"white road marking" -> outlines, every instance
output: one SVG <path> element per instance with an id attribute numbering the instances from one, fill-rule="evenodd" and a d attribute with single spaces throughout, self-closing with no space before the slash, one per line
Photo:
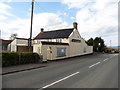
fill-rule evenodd
<path id="1" fill-rule="evenodd" d="M 110 58 L 107 58 L 102 61 L 105 61 L 109 59 Z"/>
<path id="2" fill-rule="evenodd" d="M 108 59 L 110 59 L 114 57 L 119 55 L 116 54 L 112 56 Z"/>
<path id="3" fill-rule="evenodd" d="M 74 73 L 70 75 L 59 80 L 47 85 L 41 88 L 47 88 L 55 84 L 60 82 L 73 76 L 79 73 L 80 72 L 75 72 L 77 73 Z M 93 68 L 92 67 L 97 65 L 101 63 L 102 62 L 98 62 L 90 66 L 89 67 L 89 68 Z M 113 58 L 111 57 L 109 58 L 107 58 L 102 61 L 104 61 L 109 60 L 107 59 Z M 117 55 L 112 56 L 114 57 L 115 56 Z"/>
<path id="4" fill-rule="evenodd" d="M 90 68 L 98 64 L 100 64 L 100 62 L 98 62 L 94 64 L 88 67 Z"/>
<path id="5" fill-rule="evenodd" d="M 109 59 L 113 58 L 115 56 L 111 56 Z"/>
<path id="6" fill-rule="evenodd" d="M 62 81 L 75 75 L 79 73 L 80 72 L 75 72 L 77 73 L 74 73 L 68 76 L 61 79 L 50 84 L 43 87 L 41 88 L 46 88 L 51 86 Z"/>

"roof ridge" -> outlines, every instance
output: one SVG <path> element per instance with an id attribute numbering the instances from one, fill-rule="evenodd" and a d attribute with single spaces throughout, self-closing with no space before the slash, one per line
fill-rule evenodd
<path id="1" fill-rule="evenodd" d="M 45 31 L 43 32 L 48 32 L 57 31 L 66 30 L 73 29 L 75 28 L 67 28 L 63 29 L 58 29 L 49 31 Z"/>
<path id="2" fill-rule="evenodd" d="M 40 32 L 34 39 L 52 39 L 55 38 L 53 39 L 58 38 L 68 38 L 71 33 L 73 32 L 74 28 L 68 28 L 66 29 L 61 29 L 49 31 Z"/>

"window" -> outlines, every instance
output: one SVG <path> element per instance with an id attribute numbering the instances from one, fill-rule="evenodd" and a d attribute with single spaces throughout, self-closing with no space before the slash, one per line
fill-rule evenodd
<path id="1" fill-rule="evenodd" d="M 56 39 L 56 42 L 62 42 L 62 40 L 60 39 Z"/>
<path id="2" fill-rule="evenodd" d="M 80 43 L 82 41 L 80 40 L 74 39 L 70 40 L 73 42 Z"/>
<path id="3" fill-rule="evenodd" d="M 66 56 L 66 48 L 62 47 L 58 47 L 57 50 L 57 57 L 61 57 Z"/>
<path id="4" fill-rule="evenodd" d="M 85 47 L 84 48 L 83 52 L 86 52 L 87 51 Z"/>
<path id="5" fill-rule="evenodd" d="M 49 39 L 46 41 L 51 42 L 52 42 L 52 39 Z"/>

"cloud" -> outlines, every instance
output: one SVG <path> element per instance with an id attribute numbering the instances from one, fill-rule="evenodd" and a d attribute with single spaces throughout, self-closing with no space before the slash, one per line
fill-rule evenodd
<path id="1" fill-rule="evenodd" d="M 78 28 L 81 34 L 85 39 L 89 39 L 91 37 L 101 36 L 104 38 L 105 38 L 106 43 L 109 45 L 109 40 L 111 39 L 115 45 L 117 44 L 118 30 L 117 25 L 118 27 L 118 11 L 117 2 L 118 0 L 79 0 L 62 0 L 62 3 L 68 6 L 68 10 L 73 10 L 74 7 L 77 11 L 77 12 L 72 11 L 74 12 L 72 13 L 76 13 L 76 16 L 69 18 L 72 20 L 74 20 L 78 22 Z M 68 13 L 64 12 L 60 13 L 49 13 L 45 12 L 47 13 L 34 13 L 33 24 L 33 37 L 34 37 L 40 32 L 40 28 L 44 28 L 46 30 L 50 30 L 57 29 L 66 28 L 69 26 L 67 22 L 65 22 L 62 18 L 63 14 L 66 17 L 68 17 Z M 19 37 L 29 38 L 30 28 L 30 15 L 32 14 L 28 14 L 29 18 L 28 19 L 16 18 L 13 20 L 8 21 L 4 22 L 0 22 L 0 28 L 2 31 L 2 38 L 4 38 L 8 39 L 12 33 L 17 33 Z M 0 20 L 4 21 L 4 20 L 8 18 L 5 16 L 13 16 L 12 14 L 7 11 L 13 9 L 10 6 L 3 3 L 0 3 L 0 13 L 1 15 Z"/>
<path id="2" fill-rule="evenodd" d="M 51 30 L 61 28 L 68 26 L 67 22 L 65 22 L 61 19 L 63 18 L 60 18 L 60 16 L 54 13 L 42 13 L 40 14 L 34 14 L 34 18 L 33 25 L 35 30 L 36 28 L 36 32 L 34 33 L 38 33 L 40 30 L 40 28 L 45 28 L 47 30 Z"/>
<path id="3" fill-rule="evenodd" d="M 90 6 L 92 2 L 93 4 L 94 0 L 62 0 L 62 3 L 67 5 L 68 7 L 68 9 L 75 8 L 83 8 L 87 6 Z M 88 5 L 88 3 L 89 3 L 89 4 Z"/>
<path id="4" fill-rule="evenodd" d="M 117 43 L 118 27 L 118 8 L 117 3 L 118 5 L 118 0 L 63 0 L 62 3 L 67 5 L 68 7 L 68 9 L 76 8 L 78 11 L 76 13 L 76 20 L 78 23 L 78 27 L 81 34 L 85 39 L 89 39 L 91 37 L 101 36 L 102 37 L 109 41 L 110 39 L 115 42 L 112 44 L 116 44 Z M 113 32 L 115 36 L 116 34 L 116 38 L 112 38 L 113 34 L 112 36 Z"/>
<path id="5" fill-rule="evenodd" d="M 0 14 L 6 15 L 9 16 L 15 16 L 7 11 L 13 8 L 8 5 L 1 2 L 0 3 Z"/>
<path id="6" fill-rule="evenodd" d="M 74 18 L 76 17 L 71 17 L 72 20 L 76 19 Z"/>
<path id="7" fill-rule="evenodd" d="M 35 14 L 34 12 L 33 23 L 33 37 L 34 37 L 40 32 L 40 28 L 44 28 L 46 30 L 44 31 L 49 30 L 57 29 L 61 28 L 69 26 L 68 25 L 67 23 L 62 20 L 62 18 L 58 17 L 60 16 L 54 13 L 45 13 Z M 17 33 L 18 35 L 18 37 L 27 38 L 29 38 L 30 30 L 30 20 L 31 22 L 30 18 L 28 19 L 15 18 L 17 19 L 13 20 L 3 23 L 4 22 L 0 22 L 0 28 L 2 31 L 2 38 L 9 39 L 10 35 L 13 33 Z"/>
<path id="8" fill-rule="evenodd" d="M 0 20 L 4 20 L 8 18 L 7 17 L 2 15 L 0 15 Z"/>

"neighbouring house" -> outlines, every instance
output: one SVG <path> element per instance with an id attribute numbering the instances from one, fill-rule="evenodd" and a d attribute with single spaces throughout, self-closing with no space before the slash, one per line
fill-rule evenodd
<path id="1" fill-rule="evenodd" d="M 111 46 L 113 47 L 109 47 L 106 49 L 112 52 L 113 53 L 117 53 L 115 52 L 119 53 L 120 51 L 120 47 L 118 46 Z"/>
<path id="2" fill-rule="evenodd" d="M 8 46 L 8 51 L 21 52 L 30 52 L 28 51 L 32 52 L 33 51 L 31 46 L 31 48 L 28 47 L 28 39 L 26 38 L 15 38 Z"/>
<path id="3" fill-rule="evenodd" d="M 1 46 L 0 44 L 1 48 L 0 50 L 3 51 L 7 51 L 8 50 L 8 46 L 12 41 L 13 40 L 8 40 L 0 39 Z"/>
<path id="4" fill-rule="evenodd" d="M 75 21 L 73 24 L 73 28 L 64 29 L 49 31 L 44 31 L 44 29 L 41 29 L 41 32 L 34 38 L 33 43 L 33 52 L 35 52 L 39 54 L 39 55 L 43 55 L 43 61 L 52 60 L 61 59 L 71 57 L 82 55 L 89 54 L 93 53 L 93 46 L 88 46 L 85 41 L 81 36 L 77 28 L 77 24 Z"/>

